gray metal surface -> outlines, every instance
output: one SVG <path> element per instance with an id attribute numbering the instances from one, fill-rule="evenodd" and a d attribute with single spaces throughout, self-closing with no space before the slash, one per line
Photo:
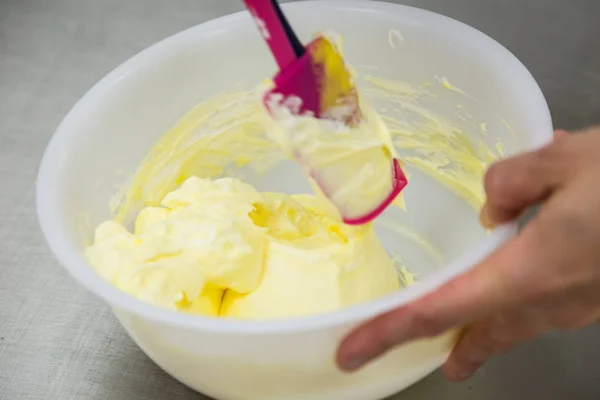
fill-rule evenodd
<path id="1" fill-rule="evenodd" d="M 77 285 L 54 260 L 40 235 L 34 212 L 34 178 L 43 149 L 60 120 L 80 96 L 108 71 L 135 53 L 162 38 L 209 19 L 241 9 L 241 1 L 231 0 L 0 0 L 0 400 L 39 399 L 178 400 L 203 398 L 170 378 L 151 362 L 128 338 L 104 305 Z M 479 28 L 512 50 L 532 71 L 548 98 L 557 127 L 574 128 L 600 122 L 600 2 L 595 0 L 415 0 L 401 2 L 443 13 Z M 393 399 L 398 400 L 461 400 L 600 399 L 600 331 L 597 327 L 578 333 L 549 335 L 492 362 L 471 381 L 464 384 L 448 384 L 436 373 Z"/>

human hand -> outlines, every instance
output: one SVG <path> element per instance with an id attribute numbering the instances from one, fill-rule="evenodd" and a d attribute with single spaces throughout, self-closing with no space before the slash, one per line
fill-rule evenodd
<path id="1" fill-rule="evenodd" d="M 530 206 L 542 202 L 540 212 L 519 234 L 470 271 L 450 281 L 431 294 L 375 318 L 356 329 L 343 340 L 337 354 L 338 365 L 345 370 L 355 370 L 393 347 L 416 339 L 436 336 L 454 327 L 466 326 L 444 368 L 445 375 L 451 380 L 460 381 L 469 378 L 489 359 L 552 329 L 578 329 L 600 321 L 600 126 L 572 135 L 557 130 L 553 143 L 539 150 L 501 161 L 490 167 L 485 178 L 487 201 L 481 213 L 482 224 L 489 227 L 512 220 Z"/>

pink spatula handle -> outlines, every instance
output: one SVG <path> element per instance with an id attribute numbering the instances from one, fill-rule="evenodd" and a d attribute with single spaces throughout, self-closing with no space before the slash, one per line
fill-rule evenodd
<path id="1" fill-rule="evenodd" d="M 304 52 L 304 48 L 295 35 L 280 9 L 276 0 L 244 0 L 246 6 L 252 15 L 257 26 L 264 39 L 267 43 L 280 69 L 284 69 L 298 59 Z"/>

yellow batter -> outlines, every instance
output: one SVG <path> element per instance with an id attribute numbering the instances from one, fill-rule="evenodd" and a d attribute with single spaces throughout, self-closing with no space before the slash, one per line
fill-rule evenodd
<path id="1" fill-rule="evenodd" d="M 353 227 L 340 223 L 333 208 L 329 204 L 311 195 L 288 195 L 273 193 L 259 193 L 250 186 L 236 179 L 226 178 L 214 180 L 191 177 L 177 189 L 166 195 L 159 207 L 146 207 L 136 218 L 134 232 L 130 233 L 116 221 L 106 221 L 97 228 L 94 244 L 87 249 L 87 257 L 102 276 L 124 291 L 143 300 L 163 307 L 207 315 L 244 318 L 270 318 L 305 315 L 330 311 L 375 298 L 399 290 L 398 274 L 391 260 L 377 239 L 371 226 Z"/>
<path id="2" fill-rule="evenodd" d="M 270 94 L 265 98 L 270 112 L 266 131 L 288 158 L 296 160 L 304 169 L 305 175 L 310 176 L 314 190 L 328 198 L 336 207 L 343 221 L 360 221 L 397 197 L 397 203 L 402 204 L 403 198 L 395 192 L 393 159 L 398 159 L 387 126 L 371 106 L 356 94 L 356 73 L 346 65 L 343 59 L 343 39 L 333 32 L 323 32 L 307 48 L 313 64 L 326 71 L 318 81 L 321 118 L 316 118 L 312 115 L 299 114 L 303 100 L 295 96 L 285 96 L 270 92 L 270 82 L 266 82 L 264 91 Z"/>
<path id="3" fill-rule="evenodd" d="M 294 158 L 294 154 L 301 152 L 303 165 L 311 167 L 306 172 L 311 175 L 311 182 L 315 191 L 326 191 L 326 196 L 337 208 L 341 217 L 348 219 L 355 219 L 368 214 L 387 199 L 393 190 L 393 177 L 392 160 L 395 156 L 390 133 L 380 117 L 369 105 L 363 102 L 361 106 L 362 120 L 357 126 L 351 128 L 334 120 L 318 119 L 312 117 L 291 115 L 285 108 L 281 108 L 273 120 L 267 126 L 268 134 L 290 158 Z M 404 200 L 400 194 L 395 203 L 402 205 Z"/>
<path id="4" fill-rule="evenodd" d="M 203 315 L 245 318 L 271 318 L 321 313 L 376 298 L 399 289 L 399 278 L 406 286 L 414 283 L 415 277 L 402 265 L 388 256 L 377 239 L 371 226 L 351 227 L 341 224 L 336 210 L 320 196 L 261 193 L 236 179 L 216 179 L 222 176 L 234 176 L 238 167 L 247 166 L 259 173 L 277 166 L 285 157 L 285 143 L 275 130 L 265 133 L 268 119 L 254 91 L 241 91 L 219 95 L 195 107 L 155 145 L 131 179 L 113 198 L 110 205 L 114 218 L 97 227 L 93 244 L 86 250 L 89 260 L 99 273 L 117 287 L 144 301 L 164 307 Z M 385 128 L 385 142 L 411 168 L 424 172 L 461 197 L 477 210 L 485 202 L 481 180 L 487 166 L 503 153 L 500 144 L 493 149 L 469 136 L 448 121 L 421 106 L 418 99 L 428 96 L 427 85 L 416 86 L 366 75 L 359 86 L 361 95 L 369 102 L 383 99 L 391 107 L 374 111 L 365 104 L 364 109 L 375 116 L 370 120 Z M 410 124 L 394 115 L 399 109 L 415 117 Z M 441 87 L 460 93 L 444 79 L 439 79 Z M 482 137 L 487 135 L 487 124 L 481 123 Z M 339 181 L 351 186 L 352 180 L 345 178 Z M 315 156 L 320 156 L 319 146 L 314 146 Z M 343 175 L 340 169 L 337 164 L 332 171 Z M 400 197 L 395 205 L 405 207 Z"/>

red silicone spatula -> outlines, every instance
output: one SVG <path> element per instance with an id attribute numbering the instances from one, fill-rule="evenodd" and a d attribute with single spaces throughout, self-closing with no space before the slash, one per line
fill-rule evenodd
<path id="1" fill-rule="evenodd" d="M 277 106 L 286 105 L 286 100 L 292 98 L 299 101 L 287 102 L 294 105 L 288 109 L 294 115 L 323 119 L 337 119 L 350 128 L 361 123 L 362 117 L 357 92 L 350 73 L 335 46 L 325 36 L 319 36 L 304 47 L 294 33 L 275 0 L 244 0 L 259 30 L 270 49 L 278 65 L 280 70 L 273 79 L 273 86 L 265 95 L 263 100 L 268 110 L 272 111 L 274 97 L 278 99 Z M 343 161 L 344 174 L 339 173 L 341 164 L 334 170 L 329 162 L 327 167 L 320 165 L 312 165 L 302 148 L 295 148 L 293 154 L 304 169 L 315 181 L 323 193 L 329 198 L 339 211 L 345 223 L 353 225 L 368 223 L 382 213 L 385 209 L 398 195 L 408 182 L 397 159 L 391 156 L 391 152 L 383 148 L 378 151 L 363 152 L 358 166 L 347 160 Z M 356 190 L 348 190 L 349 185 L 341 181 L 340 176 L 360 176 L 349 169 L 360 168 L 371 162 L 375 165 L 383 165 L 383 170 L 376 170 L 377 176 L 370 176 L 368 180 L 385 180 L 384 193 L 373 197 L 372 201 L 357 202 L 356 197 L 362 195 L 359 184 Z"/>

